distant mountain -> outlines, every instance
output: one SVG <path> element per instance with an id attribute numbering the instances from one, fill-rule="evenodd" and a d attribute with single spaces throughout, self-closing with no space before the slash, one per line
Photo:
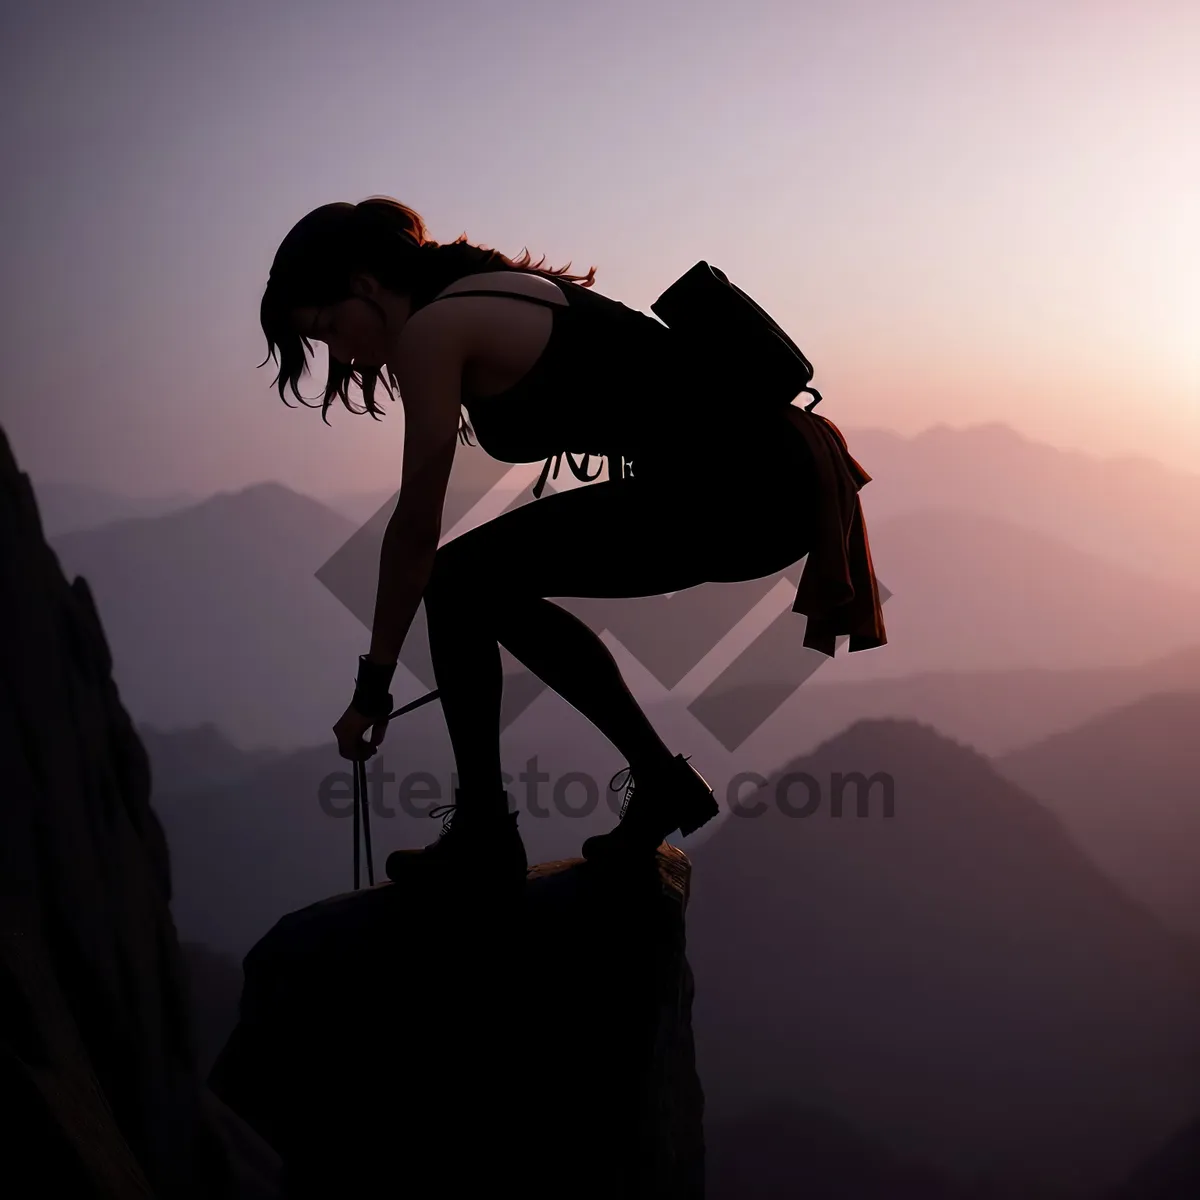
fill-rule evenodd
<path id="1" fill-rule="evenodd" d="M 709 710 L 711 718 L 718 721 L 727 706 L 733 712 L 743 705 L 761 711 L 764 696 L 791 696 L 752 744 L 758 757 L 777 762 L 808 751 L 863 718 L 911 718 L 930 725 L 988 755 L 1003 754 L 1049 734 L 1064 731 L 1112 708 L 1164 690 L 1200 690 L 1200 645 L 1134 665 L 1064 669 L 1025 667 L 1008 669 L 916 672 L 899 678 L 849 682 L 827 681 L 833 670 L 821 671 L 796 691 L 785 680 L 768 680 L 724 691 Z"/>
<path id="2" fill-rule="evenodd" d="M 377 514 L 380 508 L 393 500 L 396 494 L 396 488 L 359 491 L 338 492 L 316 497 L 324 504 L 332 510 L 345 517 L 357 526 L 361 525 Z"/>
<path id="3" fill-rule="evenodd" d="M 828 680 L 850 681 L 941 670 L 979 670 L 1028 666 L 1064 669 L 1132 664 L 1189 647 L 1195 640 L 1194 612 L 1200 611 L 1200 591 L 1143 575 L 1012 522 L 968 511 L 930 510 L 874 522 L 869 533 L 876 572 L 893 594 L 884 609 L 889 645 L 859 653 L 841 655 L 823 671 Z"/>
<path id="4" fill-rule="evenodd" d="M 377 515 L 385 505 L 389 516 L 394 507 L 397 490 L 336 493 L 327 498 L 321 497 L 321 502 L 361 526 Z M 487 487 L 477 488 L 456 480 L 448 487 L 443 526 L 444 532 L 448 532 L 460 515 L 464 514 L 484 497 L 491 489 Z M 496 494 L 504 494 L 510 503 L 533 485 L 504 485 L 496 484 Z"/>
<path id="5" fill-rule="evenodd" d="M 114 491 L 86 485 L 60 482 L 34 482 L 34 490 L 45 535 L 49 538 L 66 533 L 97 528 L 115 521 L 141 517 L 154 517 L 177 511 L 202 499 L 193 493 L 171 493 L 152 497 L 130 496 Z"/>
<path id="6" fill-rule="evenodd" d="M 152 794 L 156 797 L 172 791 L 189 791 L 228 783 L 244 776 L 281 753 L 272 749 L 242 750 L 232 744 L 210 721 L 194 728 L 163 731 L 144 724 L 137 731 L 150 759 L 152 768 Z"/>
<path id="7" fill-rule="evenodd" d="M 910 438 L 885 430 L 844 428 L 852 452 L 873 479 L 861 492 L 869 530 L 894 516 L 937 507 L 984 514 L 1032 528 L 1127 569 L 1200 588 L 1200 474 L 1179 472 L 1145 456 L 1103 457 L 1060 449 L 1026 437 L 1003 423 L 993 422 L 958 429 L 939 424 Z"/>
<path id="8" fill-rule="evenodd" d="M 184 510 L 159 517 L 132 519 L 51 540 L 66 573 L 85 575 L 95 595 L 115 660 L 114 676 L 135 723 L 168 730 L 214 722 L 237 747 L 309 745 L 325 738 L 352 695 L 357 656 L 365 651 L 370 635 L 315 578 L 315 571 L 354 530 L 350 522 L 321 505 L 278 484 L 264 483 L 233 493 L 223 493 Z"/>
<path id="9" fill-rule="evenodd" d="M 1157 914 L 1161 920 L 1195 937 L 1200 948 L 1200 735 L 1200 690 L 1159 694 L 1143 698 L 995 759 L 997 770 L 1044 803 L 1057 816 L 1083 850 L 1122 887 Z"/>
<path id="10" fill-rule="evenodd" d="M 688 949 L 696 974 L 696 1034 L 712 1121 L 733 1120 L 765 1103 L 784 1100 L 834 1113 L 895 1150 L 967 1179 L 1024 1181 L 1024 1194 L 1086 1195 L 1119 1180 L 1141 1156 L 1200 1107 L 1200 961 L 1185 940 L 1168 932 L 1084 857 L 1055 818 L 974 752 L 913 721 L 863 721 L 772 775 L 768 788 L 743 796 L 743 807 L 765 801 L 759 817 L 730 816 L 692 855 L 695 866 Z M 833 808 L 836 772 L 890 775 L 894 808 L 886 817 L 885 788 L 877 781 L 864 814 L 851 786 L 840 818 Z M 800 778 L 786 791 L 786 772 L 806 773 L 810 792 Z M 786 815 L 812 799 L 812 815 Z"/>

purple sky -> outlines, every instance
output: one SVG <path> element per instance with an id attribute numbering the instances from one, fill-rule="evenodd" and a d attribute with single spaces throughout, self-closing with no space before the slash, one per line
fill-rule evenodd
<path id="1" fill-rule="evenodd" d="M 383 421 L 285 408 L 271 389 L 257 308 L 277 242 L 302 214 L 321 203 L 390 194 L 421 210 L 438 241 L 458 236 L 597 272 L 597 289 L 641 309 L 701 257 L 717 264 L 779 319 L 814 363 L 825 414 L 846 429 L 1008 421 L 1030 437 L 1101 454 L 1134 453 L 1200 471 L 1200 31 L 1196 0 L 827 0 L 564 3 L 560 0 L 471 3 L 57 3 L 7 7 L 0 28 L 6 96 L 3 181 L 6 381 L 1 419 L 33 480 L 85 482 L 135 493 L 223 489 L 271 478 L 316 494 L 397 484 L 403 435 L 400 406 Z M 325 380 L 323 355 L 302 390 L 313 397 Z"/>

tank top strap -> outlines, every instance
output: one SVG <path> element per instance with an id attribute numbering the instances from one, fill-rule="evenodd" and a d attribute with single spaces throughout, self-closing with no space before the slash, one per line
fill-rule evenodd
<path id="1" fill-rule="evenodd" d="M 576 453 L 563 450 L 546 457 L 538 479 L 532 490 L 534 498 L 540 498 L 549 479 L 558 479 L 564 458 L 576 479 L 582 482 L 591 482 L 601 475 L 606 458 L 609 463 L 611 477 L 626 478 L 631 476 L 631 463 L 624 454 L 612 455 L 590 453 Z M 496 289 L 471 289 L 446 293 L 433 298 L 429 303 L 452 299 L 458 296 L 499 296 L 525 300 L 559 311 L 570 310 L 574 304 L 568 295 L 565 303 L 522 293 Z M 598 459 L 594 471 L 588 471 L 593 458 Z"/>
<path id="2" fill-rule="evenodd" d="M 501 290 L 485 289 L 478 290 L 464 290 L 437 296 L 427 303 L 432 303 L 442 300 L 453 299 L 460 296 L 484 296 L 512 298 L 528 301 L 555 309 L 564 309 L 569 307 L 569 302 L 563 303 L 520 293 Z"/>

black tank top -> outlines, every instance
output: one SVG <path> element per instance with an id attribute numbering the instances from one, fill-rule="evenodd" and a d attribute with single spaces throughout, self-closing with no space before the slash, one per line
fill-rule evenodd
<path id="1" fill-rule="evenodd" d="M 659 457 L 669 446 L 678 451 L 681 408 L 687 403 L 689 427 L 704 410 L 686 384 L 686 370 L 667 327 L 641 312 L 569 280 L 556 280 L 566 298 L 566 304 L 508 291 L 467 289 L 435 297 L 428 303 L 475 295 L 513 297 L 549 307 L 554 315 L 551 336 L 541 356 L 516 386 L 486 397 L 464 394 L 463 405 L 482 449 L 500 461 L 523 463 L 545 459 L 545 466 L 532 492 L 539 497 L 551 470 L 557 478 L 564 455 L 577 479 L 595 479 L 607 457 L 612 479 L 632 474 L 632 461 L 638 454 Z M 589 474 L 590 459 L 601 460 Z"/>

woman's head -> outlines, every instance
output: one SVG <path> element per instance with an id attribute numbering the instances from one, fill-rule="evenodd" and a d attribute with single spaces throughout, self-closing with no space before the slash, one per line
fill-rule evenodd
<path id="1" fill-rule="evenodd" d="M 329 375 L 322 404 L 323 417 L 335 396 L 352 412 L 347 389 L 352 380 L 362 388 L 369 412 L 379 413 L 372 395 L 382 367 L 387 328 L 411 305 L 410 297 L 419 281 L 416 260 L 431 247 L 421 215 L 391 199 L 377 198 L 357 205 L 341 202 L 324 205 L 308 213 L 288 233 L 277 250 L 260 307 L 260 322 L 268 343 L 268 355 L 261 366 L 278 354 L 279 372 L 274 382 L 286 404 L 285 387 L 303 404 L 308 404 L 297 388 L 300 377 L 307 372 L 312 339 L 325 341 L 329 349 Z"/>
<path id="2" fill-rule="evenodd" d="M 494 270 L 524 270 L 593 286 L 595 266 L 584 276 L 566 274 L 566 268 L 555 270 L 531 264 L 529 250 L 515 262 L 497 251 L 469 243 L 464 235 L 444 246 L 429 238 L 421 215 L 390 197 L 373 197 L 358 204 L 331 203 L 312 210 L 290 230 L 277 250 L 260 307 L 260 322 L 269 347 L 261 368 L 278 354 L 279 372 L 273 382 L 286 405 L 288 387 L 301 404 L 309 405 L 297 388 L 300 377 L 307 373 L 312 338 L 326 342 L 329 352 L 329 374 L 321 404 L 323 419 L 336 396 L 349 411 L 382 414 L 374 399 L 375 382 L 381 381 L 391 400 L 396 378 L 389 367 L 386 381 L 381 376 L 389 341 L 408 317 L 456 279 L 471 273 Z M 351 381 L 361 387 L 366 409 L 354 409 L 347 394 Z"/>

